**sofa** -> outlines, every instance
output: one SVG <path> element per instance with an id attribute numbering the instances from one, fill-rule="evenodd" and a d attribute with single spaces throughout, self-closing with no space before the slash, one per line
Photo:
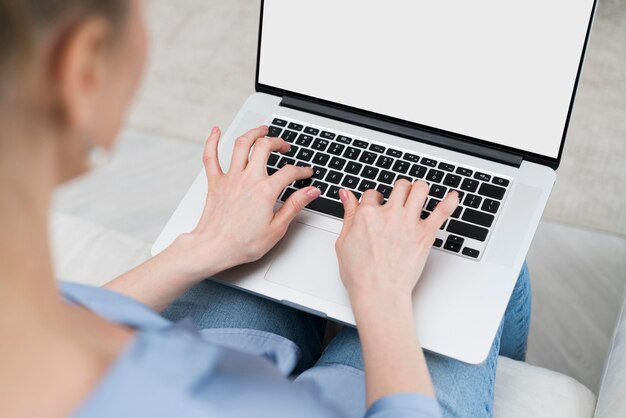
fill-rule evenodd
<path id="1" fill-rule="evenodd" d="M 501 357 L 498 364 L 495 393 L 494 416 L 498 418 L 534 417 L 539 418 L 626 418 L 626 310 L 623 305 L 614 333 L 611 349 L 607 357 L 600 389 L 597 395 L 571 377 L 543 368 Z M 115 231 L 109 230 L 85 220 L 58 212 L 51 212 L 51 241 L 57 277 L 63 280 L 99 286 L 145 260 L 149 257 L 150 244 Z"/>

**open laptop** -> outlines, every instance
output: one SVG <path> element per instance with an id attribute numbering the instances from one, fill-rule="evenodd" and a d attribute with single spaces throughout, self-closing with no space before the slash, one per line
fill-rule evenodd
<path id="1" fill-rule="evenodd" d="M 263 260 L 219 274 L 214 280 L 350 325 L 355 323 L 348 297 L 339 277 L 334 245 L 342 226 L 343 209 L 338 197 L 339 188 L 349 188 L 358 195 L 373 187 L 387 197 L 398 178 L 428 181 L 431 195 L 420 216 L 426 217 L 450 189 L 461 192 L 461 206 L 442 228 L 414 296 L 414 313 L 420 342 L 425 349 L 475 365 L 485 361 L 556 178 L 595 7 L 595 0 L 533 0 L 506 2 L 488 0 L 447 2 L 343 0 L 266 0 L 262 1 L 256 91 L 245 103 L 220 142 L 220 162 L 227 171 L 234 140 L 250 129 L 266 123 L 272 136 L 280 136 L 293 145 L 288 155 L 273 154 L 267 163 L 270 174 L 287 164 L 313 165 L 314 179 L 295 183 L 285 190 L 277 206 L 297 188 L 312 184 L 322 189 L 322 196 L 300 214 L 285 237 Z M 152 248 L 158 254 L 180 234 L 194 229 L 204 206 L 208 184 L 202 170 Z"/>

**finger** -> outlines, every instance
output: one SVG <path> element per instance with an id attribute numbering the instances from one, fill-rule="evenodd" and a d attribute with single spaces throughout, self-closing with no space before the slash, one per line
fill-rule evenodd
<path id="1" fill-rule="evenodd" d="M 278 210 L 274 216 L 274 222 L 278 223 L 280 226 L 284 227 L 288 226 L 299 213 L 310 203 L 321 195 L 321 191 L 317 188 L 311 186 L 294 192 L 285 202 L 282 207 Z"/>
<path id="2" fill-rule="evenodd" d="M 421 213 L 421 211 L 425 205 L 429 189 L 429 187 L 427 183 L 423 181 L 417 181 L 412 184 L 409 195 L 405 204 L 405 207 L 411 212 L 417 213 Z"/>
<path id="3" fill-rule="evenodd" d="M 297 180 L 309 178 L 313 175 L 313 169 L 310 167 L 303 167 L 291 165 L 286 165 L 268 178 L 268 182 L 269 180 L 272 186 L 278 193 L 292 183 Z"/>
<path id="4" fill-rule="evenodd" d="M 359 206 L 358 200 L 352 191 L 346 189 L 342 189 L 339 191 L 339 195 L 344 207 L 344 222 L 343 226 L 342 231 L 349 229 L 352 223 L 355 214 Z"/>
<path id="5" fill-rule="evenodd" d="M 252 147 L 258 139 L 263 137 L 267 134 L 269 130 L 267 126 L 263 126 L 251 130 L 236 140 L 235 143 L 233 152 L 229 171 L 241 171 L 246 168 Z"/>
<path id="6" fill-rule="evenodd" d="M 405 179 L 401 179 L 395 182 L 393 190 L 388 200 L 387 204 L 393 206 L 404 206 L 411 190 L 411 183 Z"/>
<path id="7" fill-rule="evenodd" d="M 267 164 L 270 154 L 275 151 L 282 152 L 280 153 L 288 152 L 291 146 L 289 143 L 280 138 L 265 138 L 256 140 L 248 165 L 261 168 L 265 172 L 265 168 Z"/>
<path id="8" fill-rule="evenodd" d="M 384 200 L 384 198 L 382 194 L 378 191 L 373 189 L 368 189 L 370 190 L 365 191 L 361 200 L 361 204 L 364 205 L 373 205 L 380 206 Z"/>
<path id="9" fill-rule="evenodd" d="M 442 225 L 451 215 L 456 209 L 459 204 L 458 192 L 454 191 L 448 194 L 435 208 L 433 211 L 424 222 L 435 235 Z"/>
<path id="10" fill-rule="evenodd" d="M 214 127 L 206 141 L 203 156 L 203 162 L 208 180 L 210 180 L 223 174 L 219 161 L 218 154 L 218 146 L 221 133 L 219 127 Z"/>

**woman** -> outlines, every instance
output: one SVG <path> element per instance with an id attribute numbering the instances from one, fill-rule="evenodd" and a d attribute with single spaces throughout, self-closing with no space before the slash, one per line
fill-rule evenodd
<path id="1" fill-rule="evenodd" d="M 297 192 L 274 214 L 274 203 L 281 190 L 293 181 L 311 176 L 310 168 L 288 166 L 269 177 L 264 166 L 271 151 L 287 152 L 289 145 L 279 138 L 268 139 L 266 126 L 250 131 L 237 140 L 229 173 L 223 173 L 216 157 L 220 131 L 215 127 L 207 140 L 204 157 L 210 197 L 196 230 L 177 239 L 166 251 L 107 285 L 108 290 L 64 284 L 60 293 L 53 274 L 47 241 L 47 214 L 54 187 L 89 171 L 88 155 L 92 149 L 111 148 L 143 69 L 146 41 L 141 0 L 0 0 L 0 302 L 4 308 L 0 323 L 4 343 L 0 345 L 0 417 L 182 416 L 355 417 L 451 416 L 491 416 L 497 353 L 523 359 L 528 329 L 529 298 L 528 275 L 524 268 L 487 362 L 476 367 L 428 354 L 425 359 L 414 329 L 410 294 L 420 276 L 438 228 L 459 204 L 456 193 L 448 195 L 426 221 L 418 217 L 427 195 L 426 183 L 399 181 L 386 205 L 377 191 L 367 191 L 360 204 L 351 192 L 340 192 L 347 216 L 336 247 L 341 276 L 349 294 L 360 332 L 347 327 L 322 351 L 325 320 L 203 280 L 223 270 L 259 259 L 281 239 L 295 215 L 320 194 L 312 186 Z"/>

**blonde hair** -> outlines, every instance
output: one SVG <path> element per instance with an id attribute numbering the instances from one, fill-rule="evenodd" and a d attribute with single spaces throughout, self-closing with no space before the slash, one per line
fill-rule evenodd
<path id="1" fill-rule="evenodd" d="M 115 28 L 119 27 L 125 15 L 129 0 L 0 0 L 0 84 L 15 73 L 24 69 L 30 62 L 38 40 L 38 34 L 58 25 L 70 18 L 75 20 L 93 15 L 99 15 L 110 21 Z"/>

